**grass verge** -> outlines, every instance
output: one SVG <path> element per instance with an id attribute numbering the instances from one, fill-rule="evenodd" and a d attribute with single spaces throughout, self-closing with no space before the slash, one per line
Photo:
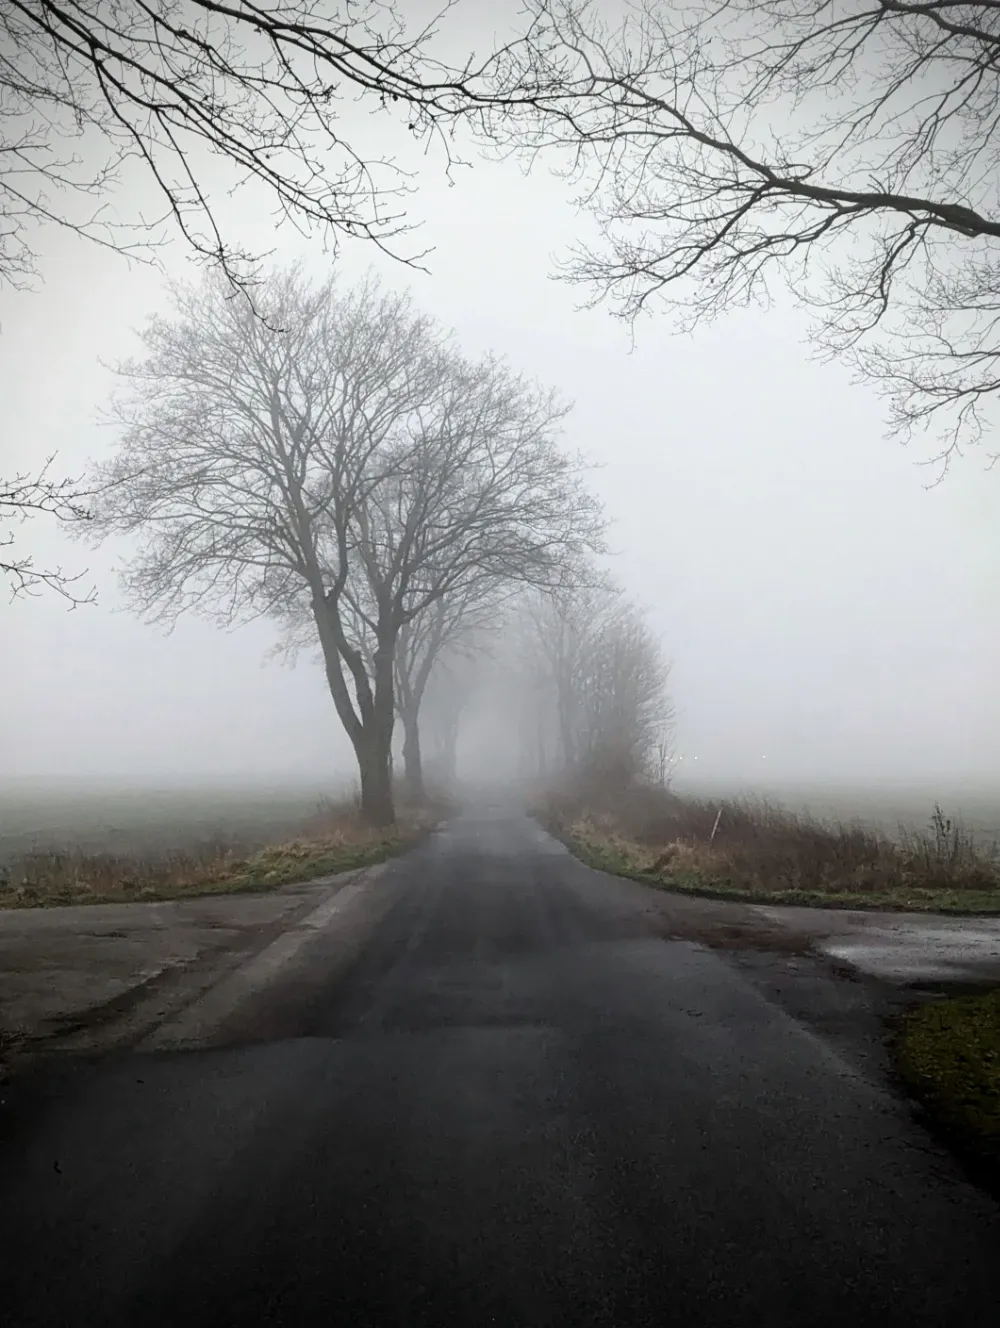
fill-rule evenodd
<path id="1" fill-rule="evenodd" d="M 201 895 L 266 892 L 281 886 L 371 865 L 409 849 L 421 840 L 441 819 L 431 811 L 406 813 L 392 829 L 376 830 L 364 826 L 352 805 L 327 803 L 285 840 L 275 843 L 235 842 L 221 838 L 195 843 L 168 852 L 116 854 L 68 850 L 42 850 L 23 855 L 7 869 L 7 884 L 0 887 L 0 908 L 11 908 L 166 900 Z"/>
<path id="2" fill-rule="evenodd" d="M 995 849 L 976 844 L 971 834 L 936 807 L 929 829 L 922 834 L 901 830 L 896 837 L 858 823 L 825 822 L 753 799 L 710 802 L 678 797 L 662 789 L 640 788 L 595 811 L 592 805 L 566 795 L 550 796 L 538 810 L 539 818 L 576 855 L 595 868 L 665 889 L 736 901 L 806 906 L 976 914 L 1000 914 L 1000 860 Z"/>
<path id="3" fill-rule="evenodd" d="M 894 1060 L 902 1082 L 925 1109 L 929 1122 L 958 1153 L 981 1168 L 992 1187 L 1000 1186 L 1000 989 L 984 993 L 958 996 L 916 1007 L 902 1016 L 893 1041 Z"/>

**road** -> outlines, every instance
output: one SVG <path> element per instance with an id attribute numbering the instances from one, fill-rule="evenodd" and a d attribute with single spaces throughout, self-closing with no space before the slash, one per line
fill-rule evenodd
<path id="1" fill-rule="evenodd" d="M 22 1089 L 11 1085 L 3 1119 L 0 1314 L 8 1325 L 223 1326 L 228 1325 L 617 1325 L 932 1328 L 995 1328 L 1000 1292 L 1000 1206 L 966 1181 L 876 1074 L 786 1008 L 732 956 L 657 935 L 631 889 L 582 867 L 527 819 L 497 808 L 467 814 L 379 877 L 380 905 L 359 961 L 277 991 L 241 1034 L 209 1049 L 124 1055 L 53 1070 Z"/>

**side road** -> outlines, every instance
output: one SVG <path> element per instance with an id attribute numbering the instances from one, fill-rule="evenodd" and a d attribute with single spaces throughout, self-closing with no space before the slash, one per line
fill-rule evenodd
<path id="1" fill-rule="evenodd" d="M 759 907 L 764 918 L 774 914 L 783 927 L 808 933 L 814 951 L 883 981 L 911 986 L 1000 984 L 1000 917 L 962 917 L 913 913 Z"/>
<path id="2" fill-rule="evenodd" d="M 667 937 L 688 940 L 720 949 L 798 954 L 812 953 L 844 968 L 901 988 L 1000 985 L 1000 917 L 959 916 L 834 908 L 774 906 L 720 900 L 649 886 L 625 877 L 610 877 L 594 868 L 587 868 L 603 880 L 614 879 L 616 886 L 643 910 L 653 927 Z"/>
<path id="3" fill-rule="evenodd" d="M 213 992 L 233 1001 L 244 998 L 253 984 L 264 982 L 363 893 L 368 896 L 388 863 L 384 863 L 254 895 L 209 895 L 169 901 L 22 909 L 0 912 L 0 1060 L 40 1049 L 83 1050 L 133 1043 Z"/>

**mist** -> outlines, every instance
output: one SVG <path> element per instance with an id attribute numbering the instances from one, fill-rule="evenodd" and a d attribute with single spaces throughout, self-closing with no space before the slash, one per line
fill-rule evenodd
<path id="1" fill-rule="evenodd" d="M 0 1301 L 11 1323 L 213 1328 L 220 1324 L 758 1324 L 823 1328 L 997 1328 L 1000 1165 L 1000 450 L 1000 5 L 766 0 L 301 0 L 228 6 L 209 0 L 21 0 L 0 7 L 0 381 L 7 437 L 0 472 L 0 584 L 11 591 L 0 652 Z"/>
<path id="2" fill-rule="evenodd" d="M 884 404 L 837 363 L 818 363 L 806 347 L 804 318 L 778 292 L 770 308 L 738 312 L 693 335 L 675 335 L 668 312 L 639 320 L 634 337 L 604 309 L 580 309 L 580 292 L 551 280 L 553 260 L 593 229 L 560 182 L 540 167 L 525 176 L 515 162 L 489 163 L 474 156 L 448 180 L 432 152 L 426 159 L 399 133 L 347 106 L 344 123 L 418 172 L 411 210 L 423 222 L 418 248 L 432 246 L 424 271 L 403 267 L 359 241 L 334 257 L 275 220 L 265 199 L 223 205 L 222 221 L 280 265 L 299 259 L 314 279 L 336 267 L 349 283 L 373 268 L 392 289 L 409 288 L 422 309 L 452 329 L 468 354 L 496 351 L 575 402 L 564 436 L 594 467 L 589 481 L 610 517 L 610 571 L 644 613 L 670 661 L 677 778 L 750 786 L 824 781 L 914 783 L 930 787 L 995 781 L 1000 771 L 1000 607 L 995 483 L 980 454 L 962 458 L 938 486 L 919 449 L 885 441 Z M 188 616 L 169 634 L 140 622 L 123 605 L 115 578 L 128 544 L 113 540 L 90 553 L 43 516 L 17 530 L 18 542 L 41 562 L 85 571 L 100 600 L 71 611 L 56 596 L 23 599 L 7 607 L 0 672 L 5 700 L 5 778 L 143 782 L 342 781 L 351 777 L 352 756 L 316 661 L 307 651 L 292 668 L 270 657 L 279 640 L 273 623 L 258 622 L 227 632 Z M 59 473 L 74 475 L 109 453 L 115 430 L 97 419 L 115 382 L 108 365 L 136 351 L 135 328 L 166 303 L 164 276 L 50 226 L 32 238 L 42 279 L 38 288 L 0 292 L 1 384 L 6 410 L 8 470 L 29 470 L 54 452 Z M 460 774 L 471 781 L 495 771 L 510 725 L 487 693 L 471 707 L 460 741 Z M 495 28 L 476 6 L 465 6 L 455 41 L 473 31 L 485 47 Z M 167 277 L 194 279 L 198 274 L 177 242 L 162 254 Z M 129 206 L 142 208 L 144 181 L 129 182 Z"/>

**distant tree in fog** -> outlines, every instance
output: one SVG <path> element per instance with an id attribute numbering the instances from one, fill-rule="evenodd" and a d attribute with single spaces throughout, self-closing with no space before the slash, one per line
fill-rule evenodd
<path id="1" fill-rule="evenodd" d="M 639 776 L 659 776 L 663 744 L 671 728 L 672 711 L 666 689 L 669 669 L 659 642 L 638 610 L 614 585 L 597 584 L 526 596 L 522 604 L 516 650 L 525 706 L 525 731 L 535 747 L 529 758 L 539 776 L 568 772 L 610 782 L 626 783 Z"/>
<path id="2" fill-rule="evenodd" d="M 390 765 L 400 635 L 442 600 L 455 604 L 498 583 L 551 584 L 563 565 L 602 543 L 601 508 L 583 485 L 580 464 L 557 443 L 567 407 L 490 356 L 469 362 L 407 296 L 385 292 L 374 279 L 344 291 L 332 279 L 312 286 L 295 270 L 278 273 L 258 292 L 256 313 L 232 296 L 222 275 L 209 276 L 198 288 L 176 287 L 174 316 L 152 318 L 143 333 L 147 356 L 122 367 L 128 388 L 115 407 L 123 428 L 116 455 L 96 471 L 105 492 L 94 514 L 97 533 L 140 536 L 139 548 L 124 567 L 123 586 L 130 603 L 149 620 L 172 622 L 185 611 L 203 612 L 228 625 L 254 617 L 312 617 L 334 706 L 358 758 L 364 815 L 376 824 L 394 820 Z"/>
<path id="3" fill-rule="evenodd" d="M 435 776 L 443 784 L 454 784 L 457 774 L 457 736 L 465 678 L 490 648 L 491 639 L 497 629 L 504 602 L 512 592 L 508 582 L 465 586 L 458 592 L 442 598 L 404 625 L 399 636 L 395 658 L 397 711 L 403 727 L 403 749 L 404 779 L 411 797 L 420 798 L 424 792 L 424 767 L 422 747 L 422 711 L 432 680 L 440 685 L 430 690 L 438 705 L 432 709 L 432 732 L 437 719 L 438 761 Z"/>
<path id="4" fill-rule="evenodd" d="M 420 710 L 420 731 L 422 747 L 426 752 L 427 768 L 435 783 L 447 789 L 454 788 L 458 780 L 458 750 L 463 719 L 475 694 L 483 666 L 489 660 L 492 644 L 482 648 L 482 639 L 475 636 L 473 650 L 464 649 L 461 641 L 452 648 L 446 647 L 438 657 L 430 673 Z"/>
<path id="5" fill-rule="evenodd" d="M 435 601 L 406 622 L 399 631 L 394 656 L 395 707 L 403 732 L 402 752 L 404 785 L 410 798 L 418 802 L 425 794 L 422 724 L 425 697 L 431 696 L 430 726 L 435 744 L 434 776 L 439 784 L 455 783 L 458 722 L 466 692 L 466 666 L 489 652 L 490 639 L 497 629 L 505 600 L 514 592 L 507 584 L 470 586 Z M 313 614 L 298 600 L 279 611 L 284 636 L 272 654 L 293 657 L 301 651 L 318 645 Z M 343 615 L 346 635 L 364 656 L 368 669 L 373 672 L 377 645 L 371 613 L 359 604 L 350 583 L 345 590 Z"/>

